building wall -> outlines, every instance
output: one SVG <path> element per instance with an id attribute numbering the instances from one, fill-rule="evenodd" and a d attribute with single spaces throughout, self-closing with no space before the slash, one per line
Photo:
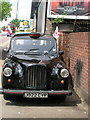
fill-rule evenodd
<path id="1" fill-rule="evenodd" d="M 88 66 L 90 67 L 90 65 L 88 65 L 88 63 L 89 61 L 90 63 L 90 59 L 88 62 L 88 58 L 89 56 L 90 58 L 89 52 L 90 54 L 90 44 L 89 44 L 88 43 L 89 37 L 88 39 L 89 35 L 89 32 L 72 32 L 74 33 L 66 32 L 61 32 L 61 36 L 59 38 L 59 50 L 63 50 L 64 51 L 64 55 L 63 55 L 65 63 L 66 63 L 67 67 L 69 66 L 70 67 L 70 71 L 71 73 L 74 86 L 74 88 L 77 94 L 80 94 L 78 95 L 82 97 L 80 98 L 84 98 L 82 99 L 88 102 L 88 82 L 90 87 L 90 83 L 89 81 L 90 77 L 88 73 L 89 73 L 90 69 Z M 52 29 L 52 27 L 50 31 L 50 26 L 49 29 L 47 29 L 46 28 L 46 32 L 47 30 L 51 33 L 52 32 L 53 35 Z M 88 48 L 88 44 L 89 46 L 89 50 Z"/>
<path id="2" fill-rule="evenodd" d="M 90 34 L 88 34 L 88 101 L 89 99 L 88 104 L 90 107 L 90 99 L 89 101 L 90 97 Z"/>
<path id="3" fill-rule="evenodd" d="M 88 102 L 88 85 L 89 79 L 90 77 L 88 75 L 90 74 L 88 74 L 90 69 L 88 67 L 88 56 L 90 52 L 90 48 L 88 53 L 88 39 L 89 33 L 87 32 L 77 32 L 75 33 L 61 33 L 61 35 L 59 39 L 59 50 L 64 50 L 64 56 L 63 54 L 64 60 L 67 66 L 70 66 L 70 70 L 72 77 L 73 82 L 75 91 L 79 94 L 80 97 L 81 95 L 81 98 L 84 98 L 82 99 Z"/>
<path id="4" fill-rule="evenodd" d="M 51 35 L 53 33 L 52 30 L 52 24 L 50 20 L 48 19 L 46 19 L 46 25 L 45 34 L 47 35 Z"/>
<path id="5" fill-rule="evenodd" d="M 61 33 L 60 37 L 59 38 L 59 51 L 62 50 L 64 51 L 63 57 L 65 62 L 68 67 L 69 65 L 69 44 L 70 40 L 69 35 L 71 33 Z"/>
<path id="6" fill-rule="evenodd" d="M 72 33 L 69 35 L 70 41 L 69 45 L 70 51 L 69 50 L 70 58 L 70 70 L 73 80 L 74 84 L 74 88 L 85 101 L 88 101 L 88 37 L 89 33 L 87 32 L 78 32 L 76 33 Z"/>

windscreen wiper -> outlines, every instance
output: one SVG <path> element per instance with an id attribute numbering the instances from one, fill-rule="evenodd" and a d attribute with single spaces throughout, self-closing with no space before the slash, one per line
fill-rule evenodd
<path id="1" fill-rule="evenodd" d="M 49 50 L 43 54 L 45 55 L 49 53 L 50 53 L 50 52 L 54 47 L 55 45 L 51 47 L 50 50 Z"/>
<path id="2" fill-rule="evenodd" d="M 39 50 L 39 48 L 32 48 L 30 49 L 29 49 L 28 53 L 30 51 Z"/>
<path id="3" fill-rule="evenodd" d="M 17 51 L 13 53 L 15 55 L 20 54 L 24 54 L 24 52 L 22 51 Z"/>
<path id="4" fill-rule="evenodd" d="M 48 52 L 49 52 L 53 49 L 55 45 L 53 46 L 52 46 Z"/>
<path id="5" fill-rule="evenodd" d="M 40 50 L 38 49 L 40 48 L 32 48 L 27 51 L 23 53 L 26 54 L 30 53 L 30 51 Z"/>

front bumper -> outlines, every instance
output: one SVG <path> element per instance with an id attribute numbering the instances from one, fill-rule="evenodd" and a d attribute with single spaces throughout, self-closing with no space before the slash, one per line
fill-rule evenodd
<path id="1" fill-rule="evenodd" d="M 44 92 L 42 93 L 48 93 L 49 96 L 55 96 L 68 95 L 72 95 L 72 91 L 70 90 L 15 90 L 11 89 L 13 90 L 9 89 L 0 89 L 0 94 L 4 94 L 13 95 L 24 95 L 26 93 L 34 93 L 35 92 L 40 93 Z"/>

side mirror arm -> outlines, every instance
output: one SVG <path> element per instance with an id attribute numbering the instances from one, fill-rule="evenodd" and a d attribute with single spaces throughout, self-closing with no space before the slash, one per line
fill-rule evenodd
<path id="1" fill-rule="evenodd" d="M 63 55 L 64 53 L 64 51 L 62 50 L 60 51 L 59 52 L 59 56 Z"/>

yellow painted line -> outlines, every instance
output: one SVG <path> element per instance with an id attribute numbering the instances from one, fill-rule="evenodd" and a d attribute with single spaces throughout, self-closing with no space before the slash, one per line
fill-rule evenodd
<path id="1" fill-rule="evenodd" d="M 5 46 L 9 44 L 9 41 L 5 42 L 2 44 L 0 46 L 1 47 Z"/>

